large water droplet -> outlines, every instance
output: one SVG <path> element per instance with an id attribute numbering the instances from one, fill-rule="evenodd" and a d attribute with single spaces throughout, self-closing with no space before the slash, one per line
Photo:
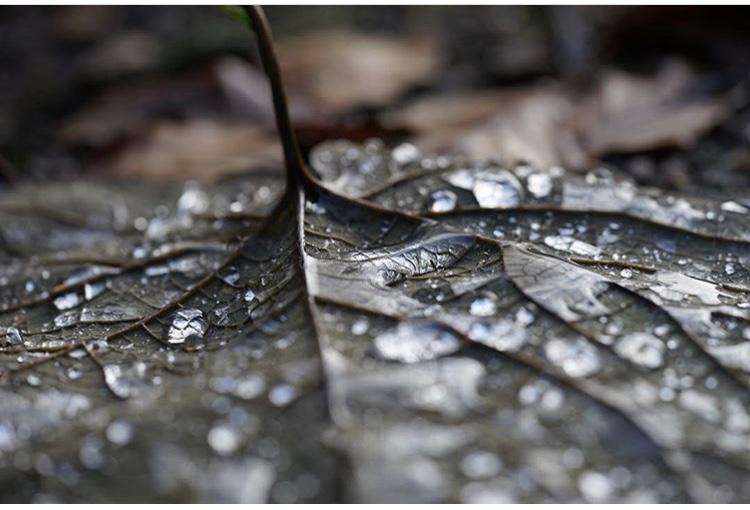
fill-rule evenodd
<path id="1" fill-rule="evenodd" d="M 193 308 L 178 310 L 175 314 L 169 329 L 167 341 L 171 344 L 180 344 L 192 337 L 202 338 L 208 327 L 207 323 L 203 318 L 203 311 Z"/>
<path id="2" fill-rule="evenodd" d="M 112 364 L 104 365 L 102 369 L 103 371 L 105 382 L 110 390 L 117 396 L 124 399 L 138 395 L 146 386 L 145 380 L 146 372 L 146 365 L 142 362 L 136 362 L 131 364 Z"/>
<path id="3" fill-rule="evenodd" d="M 481 207 L 492 208 L 510 208 L 518 206 L 521 202 L 523 198 L 523 191 L 520 183 L 514 175 L 506 170 L 498 169 L 492 170 L 484 170 L 477 173 L 475 182 L 472 190 L 477 201 Z"/>
<path id="4" fill-rule="evenodd" d="M 438 190 L 431 194 L 430 212 L 435 212 L 435 213 L 452 211 L 456 207 L 457 197 L 453 191 L 447 190 Z"/>
<path id="5" fill-rule="evenodd" d="M 21 345 L 23 342 L 22 337 L 20 331 L 15 327 L 11 326 L 6 329 L 6 333 L 5 335 L 7 343 L 11 345 Z"/>
<path id="6" fill-rule="evenodd" d="M 551 176 L 545 173 L 533 173 L 527 177 L 527 187 L 529 192 L 536 198 L 543 198 L 548 196 L 552 191 L 554 182 Z"/>
<path id="7" fill-rule="evenodd" d="M 581 241 L 569 236 L 547 236 L 544 240 L 545 245 L 560 251 L 564 251 L 576 254 L 582 256 L 597 256 L 601 254 L 601 249 L 588 243 Z"/>
<path id="8" fill-rule="evenodd" d="M 70 292 L 59 296 L 54 299 L 54 304 L 58 310 L 67 310 L 75 307 L 81 302 L 81 298 L 77 292 Z"/>
<path id="9" fill-rule="evenodd" d="M 444 327 L 434 323 L 408 320 L 400 323 L 397 327 L 389 329 L 377 336 L 374 342 L 375 351 L 381 358 L 408 363 L 413 363 L 432 359 L 455 352 L 460 348 L 461 342 L 453 333 Z"/>
<path id="10" fill-rule="evenodd" d="M 497 302 L 495 296 L 492 294 L 487 293 L 479 296 L 470 304 L 470 313 L 475 316 L 485 317 L 494 315 L 497 310 Z"/>

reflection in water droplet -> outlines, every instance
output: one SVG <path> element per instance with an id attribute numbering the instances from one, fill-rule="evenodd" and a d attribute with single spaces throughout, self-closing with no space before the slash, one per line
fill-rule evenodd
<path id="1" fill-rule="evenodd" d="M 545 344 L 545 353 L 550 361 L 561 368 L 565 373 L 571 377 L 586 377 L 595 373 L 601 369 L 601 361 L 595 348 L 583 340 L 579 339 L 572 340 L 552 339 Z"/>
<path id="2" fill-rule="evenodd" d="M 244 294 L 244 298 L 245 302 L 249 303 L 253 301 L 256 297 L 256 296 L 255 292 L 251 289 L 247 289 L 245 293 Z"/>
<path id="3" fill-rule="evenodd" d="M 81 303 L 81 299 L 77 292 L 71 292 L 61 295 L 54 299 L 54 304 L 58 310 L 67 310 L 73 308 Z"/>
<path id="4" fill-rule="evenodd" d="M 173 320 L 169 329 L 167 341 L 171 344 L 180 344 L 185 342 L 188 338 L 195 337 L 202 338 L 208 327 L 207 323 L 203 318 L 203 311 L 193 308 L 178 310 L 174 316 Z"/>
<path id="5" fill-rule="evenodd" d="M 452 211 L 456 207 L 457 197 L 453 191 L 447 190 L 440 190 L 432 192 L 431 197 L 430 212 L 437 212 L 435 213 Z"/>
<path id="6" fill-rule="evenodd" d="M 624 337 L 616 344 L 614 348 L 618 355 L 636 364 L 649 368 L 657 368 L 663 365 L 664 359 L 665 346 L 663 342 L 654 336 L 646 333 L 632 333 Z"/>
<path id="7" fill-rule="evenodd" d="M 460 340 L 450 331 L 444 327 L 433 323 L 407 320 L 400 323 L 397 327 L 389 329 L 377 336 L 374 342 L 375 351 L 379 357 L 389 360 L 411 363 L 432 359 L 455 352 L 460 348 Z"/>

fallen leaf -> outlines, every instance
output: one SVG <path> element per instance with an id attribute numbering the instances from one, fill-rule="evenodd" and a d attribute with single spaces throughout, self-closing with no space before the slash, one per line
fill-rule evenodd
<path id="1" fill-rule="evenodd" d="M 95 163 L 94 167 L 98 173 L 155 181 L 191 179 L 209 182 L 223 176 L 244 172 L 256 167 L 278 167 L 281 160 L 281 150 L 273 133 L 264 127 L 206 120 L 194 120 L 185 122 L 160 122 L 152 125 L 140 139 L 128 145 L 109 159 Z"/>
<path id="2" fill-rule="evenodd" d="M 665 66 L 658 74 L 648 77 L 636 77 L 617 70 L 604 73 L 587 94 L 575 94 L 555 82 L 544 82 L 534 86 L 443 97 L 426 97 L 384 115 L 382 119 L 385 126 L 409 128 L 418 134 L 415 143 L 428 152 L 450 152 L 476 159 L 494 158 L 510 164 L 523 160 L 541 166 L 562 165 L 572 169 L 590 168 L 605 155 L 622 152 L 635 152 L 668 147 L 687 147 L 721 121 L 725 114 L 725 108 L 720 98 L 690 98 L 688 88 L 697 78 L 688 68 L 679 64 Z"/>
<path id="3" fill-rule="evenodd" d="M 281 68 L 292 95 L 304 95 L 312 99 L 322 112 L 343 113 L 362 106 L 382 106 L 388 104 L 410 88 L 429 79 L 438 69 L 439 63 L 436 42 L 430 37 L 402 37 L 339 31 L 329 31 L 310 34 L 284 40 L 277 46 Z"/>

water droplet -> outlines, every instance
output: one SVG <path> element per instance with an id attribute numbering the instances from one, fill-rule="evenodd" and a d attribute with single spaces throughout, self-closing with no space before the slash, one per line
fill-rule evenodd
<path id="1" fill-rule="evenodd" d="M 623 337 L 614 347 L 616 353 L 625 359 L 642 366 L 649 368 L 657 368 L 663 365 L 664 359 L 665 346 L 663 342 L 654 336 L 646 333 L 633 333 Z"/>
<path id="2" fill-rule="evenodd" d="M 632 278 L 633 274 L 633 272 L 631 269 L 625 268 L 620 271 L 620 276 L 626 279 L 628 279 Z"/>
<path id="3" fill-rule="evenodd" d="M 54 322 L 56 327 L 61 328 L 70 326 L 78 322 L 80 316 L 79 312 L 74 310 L 70 310 L 62 313 L 55 317 Z"/>
<path id="4" fill-rule="evenodd" d="M 594 502 L 601 502 L 607 500 L 612 493 L 614 488 L 612 483 L 606 475 L 592 471 L 586 471 L 578 477 L 578 486 L 580 491 L 587 501 Z"/>
<path id="5" fill-rule="evenodd" d="M 102 369 L 103 370 L 105 382 L 110 390 L 117 396 L 124 399 L 136 396 L 143 389 L 145 385 L 144 381 L 146 373 L 146 365 L 142 362 L 136 362 L 130 365 L 122 364 L 112 364 L 104 365 Z"/>
<path id="6" fill-rule="evenodd" d="M 247 289 L 245 293 L 244 294 L 244 298 L 245 302 L 249 303 L 253 301 L 256 297 L 256 296 L 255 292 L 251 289 Z"/>
<path id="7" fill-rule="evenodd" d="M 92 299 L 103 292 L 106 288 L 106 284 L 103 282 L 99 282 L 95 283 L 88 283 L 84 285 L 84 296 L 87 301 Z"/>
<path id="8" fill-rule="evenodd" d="M 489 293 L 485 293 L 473 300 L 470 306 L 470 313 L 475 316 L 485 317 L 494 315 L 497 310 L 497 304 L 495 296 Z"/>
<path id="9" fill-rule="evenodd" d="M 601 254 L 601 249 L 588 243 L 574 239 L 576 238 L 566 236 L 547 236 L 544 240 L 545 245 L 557 250 L 570 252 L 582 256 L 597 256 Z"/>
<path id="10" fill-rule="evenodd" d="M 21 345 L 23 342 L 22 337 L 20 331 L 15 327 L 11 326 L 6 329 L 6 342 L 11 345 Z"/>
<path id="11" fill-rule="evenodd" d="M 523 191 L 520 183 L 514 175 L 506 170 L 498 169 L 478 171 L 476 177 L 476 181 L 473 187 L 473 191 L 475 198 L 481 207 L 492 208 L 510 208 L 518 206 L 521 202 L 523 198 Z"/>
<path id="12" fill-rule="evenodd" d="M 457 197 L 453 191 L 447 190 L 439 190 L 432 193 L 431 196 L 430 212 L 435 212 L 435 213 L 452 211 L 456 207 Z"/>
<path id="13" fill-rule="evenodd" d="M 725 211 L 737 213 L 742 214 L 747 214 L 750 210 L 746 207 L 736 202 L 732 201 L 726 201 L 721 204 L 721 209 Z"/>
<path id="14" fill-rule="evenodd" d="M 109 424 L 106 430 L 106 436 L 108 440 L 114 444 L 122 446 L 127 444 L 132 440 L 133 434 L 133 428 L 131 424 L 123 420 L 115 420 Z"/>
<path id="15" fill-rule="evenodd" d="M 202 338 L 208 327 L 207 323 L 203 318 L 203 311 L 193 308 L 178 310 L 174 316 L 173 320 L 169 329 L 167 341 L 171 344 L 180 344 L 192 337 Z"/>
<path id="16" fill-rule="evenodd" d="M 601 367 L 601 361 L 595 348 L 583 340 L 579 339 L 572 340 L 552 339 L 545 344 L 545 353 L 550 361 L 561 368 L 565 373 L 571 377 L 586 377 L 599 371 Z"/>
<path id="17" fill-rule="evenodd" d="M 72 380 L 76 380 L 80 378 L 82 374 L 81 370 L 75 367 L 70 367 L 66 370 L 66 374 L 68 378 Z"/>
<path id="18" fill-rule="evenodd" d="M 80 321 L 84 323 L 104 323 L 119 322 L 129 320 L 136 320 L 142 317 L 142 310 L 138 308 L 124 304 L 104 304 L 97 306 L 89 306 L 82 308 L 80 316 Z"/>
<path id="19" fill-rule="evenodd" d="M 526 332 L 524 328 L 520 327 L 514 322 L 500 319 L 495 321 L 477 321 L 472 324 L 468 334 L 469 338 L 473 340 L 498 350 L 511 352 L 519 350 L 525 343 L 526 339 Z"/>
<path id="20" fill-rule="evenodd" d="M 295 388 L 288 384 L 280 384 L 271 389 L 268 396 L 271 403 L 278 407 L 283 407 L 288 405 L 297 398 L 297 392 Z"/>
<path id="21" fill-rule="evenodd" d="M 186 182 L 182 195 L 178 198 L 177 206 L 180 211 L 186 211 L 197 214 L 205 212 L 209 207 L 210 203 L 210 199 L 206 192 L 202 190 L 198 184 L 194 182 Z"/>
<path id="22" fill-rule="evenodd" d="M 455 352 L 460 348 L 460 341 L 451 331 L 440 325 L 428 322 L 407 320 L 399 323 L 397 327 L 388 329 L 376 337 L 374 342 L 375 352 L 382 358 L 389 360 L 411 363 L 432 359 Z"/>
<path id="23" fill-rule="evenodd" d="M 70 292 L 57 297 L 54 300 L 54 304 L 58 310 L 67 310 L 73 308 L 78 305 L 81 301 L 79 294 L 75 292 Z"/>
<path id="24" fill-rule="evenodd" d="M 545 173 L 533 173 L 527 177 L 527 188 L 532 195 L 537 198 L 543 198 L 548 196 L 551 192 L 553 188 L 553 180 L 551 176 Z"/>
<path id="25" fill-rule="evenodd" d="M 361 335 L 366 334 L 369 328 L 369 324 L 368 321 L 364 319 L 361 319 L 352 324 L 351 329 L 352 334 L 357 335 Z"/>
<path id="26" fill-rule="evenodd" d="M 515 318 L 515 322 L 519 325 L 523 327 L 527 326 L 533 323 L 535 317 L 533 313 L 525 307 L 520 307 L 516 313 Z"/>
<path id="27" fill-rule="evenodd" d="M 463 472 L 467 477 L 476 479 L 483 478 L 490 478 L 499 474 L 502 468 L 502 462 L 499 456 L 494 453 L 487 451 L 478 451 L 467 454 L 461 461 L 461 468 Z"/>
<path id="28" fill-rule="evenodd" d="M 237 284 L 240 279 L 240 275 L 239 270 L 233 266 L 229 266 L 222 269 L 219 273 L 219 278 L 229 285 L 233 286 Z"/>
<path id="29" fill-rule="evenodd" d="M 222 424 L 211 428 L 207 436 L 207 441 L 210 447 L 218 454 L 224 456 L 234 453 L 239 447 L 241 443 L 241 437 L 237 430 L 230 426 Z"/>
<path id="30" fill-rule="evenodd" d="M 421 154 L 418 148 L 412 144 L 408 143 L 403 143 L 394 148 L 392 152 L 392 158 L 400 165 L 405 165 L 415 161 L 421 157 Z"/>
<path id="31" fill-rule="evenodd" d="M 725 265 L 724 270 L 727 275 L 731 275 L 735 273 L 736 269 L 734 264 L 728 261 Z"/>

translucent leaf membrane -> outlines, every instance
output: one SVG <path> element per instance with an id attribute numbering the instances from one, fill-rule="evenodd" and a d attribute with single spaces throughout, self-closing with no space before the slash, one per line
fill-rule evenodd
<path id="1" fill-rule="evenodd" d="M 48 214 L 40 217 L 38 208 L 21 209 L 23 189 L 2 204 L 12 209 L 2 227 L 6 247 L 0 327 L 2 376 L 0 407 L 0 476 L 4 482 L 0 497 L 3 501 L 111 501 L 216 502 L 314 501 L 335 499 L 338 470 L 333 452 L 321 443 L 328 416 L 316 340 L 303 292 L 303 281 L 297 261 L 295 217 L 291 205 L 268 217 L 283 190 L 283 179 L 278 173 L 253 175 L 205 188 L 192 185 L 163 191 L 159 199 L 146 188 L 77 183 L 69 188 L 53 185 L 34 189 L 35 196 L 47 198 Z M 79 212 L 81 221 L 67 226 L 68 236 L 44 238 L 33 255 L 34 232 L 58 232 L 56 208 Z M 114 204 L 123 203 L 119 225 L 109 220 L 106 211 Z M 119 259 L 102 265 L 101 254 Z"/>
<path id="2" fill-rule="evenodd" d="M 402 239 L 389 249 L 399 259 L 408 246 L 420 247 L 420 239 L 451 239 L 466 246 L 454 263 L 443 254 L 450 252 L 446 243 L 432 273 L 408 272 L 371 292 L 344 292 L 322 297 L 339 305 L 355 303 L 359 309 L 393 315 L 397 321 L 431 318 L 468 340 L 530 364 L 546 376 L 563 381 L 627 419 L 646 437 L 694 501 L 744 501 L 750 496 L 741 480 L 750 468 L 748 378 L 750 255 L 746 225 L 748 209 L 744 204 L 670 195 L 615 179 L 605 170 L 597 170 L 584 177 L 568 176 L 561 168 L 539 169 L 524 165 L 505 169 L 491 163 L 475 164 L 442 158 L 426 158 L 397 146 L 392 152 L 376 141 L 360 146 L 339 141 L 318 147 L 311 159 L 324 187 L 362 205 L 370 201 L 387 219 L 390 210 L 404 222 L 416 222 L 411 239 Z M 435 352 L 431 359 L 446 359 L 446 344 L 414 340 L 415 336 L 436 338 L 435 334 L 396 326 L 387 331 L 388 346 L 398 334 L 418 345 L 412 351 L 391 349 L 393 361 L 413 360 L 428 344 Z M 372 244 L 349 242 L 336 248 L 366 261 L 349 270 L 337 262 L 316 262 L 325 277 L 365 273 L 370 262 L 361 252 Z M 375 335 L 368 352 L 376 359 L 385 357 Z M 341 221 L 352 225 L 349 210 Z M 331 205 L 309 209 L 330 212 Z M 602 480 L 589 476 L 592 487 Z M 318 238 L 322 230 L 309 228 Z M 394 293 L 389 301 L 383 292 Z"/>

